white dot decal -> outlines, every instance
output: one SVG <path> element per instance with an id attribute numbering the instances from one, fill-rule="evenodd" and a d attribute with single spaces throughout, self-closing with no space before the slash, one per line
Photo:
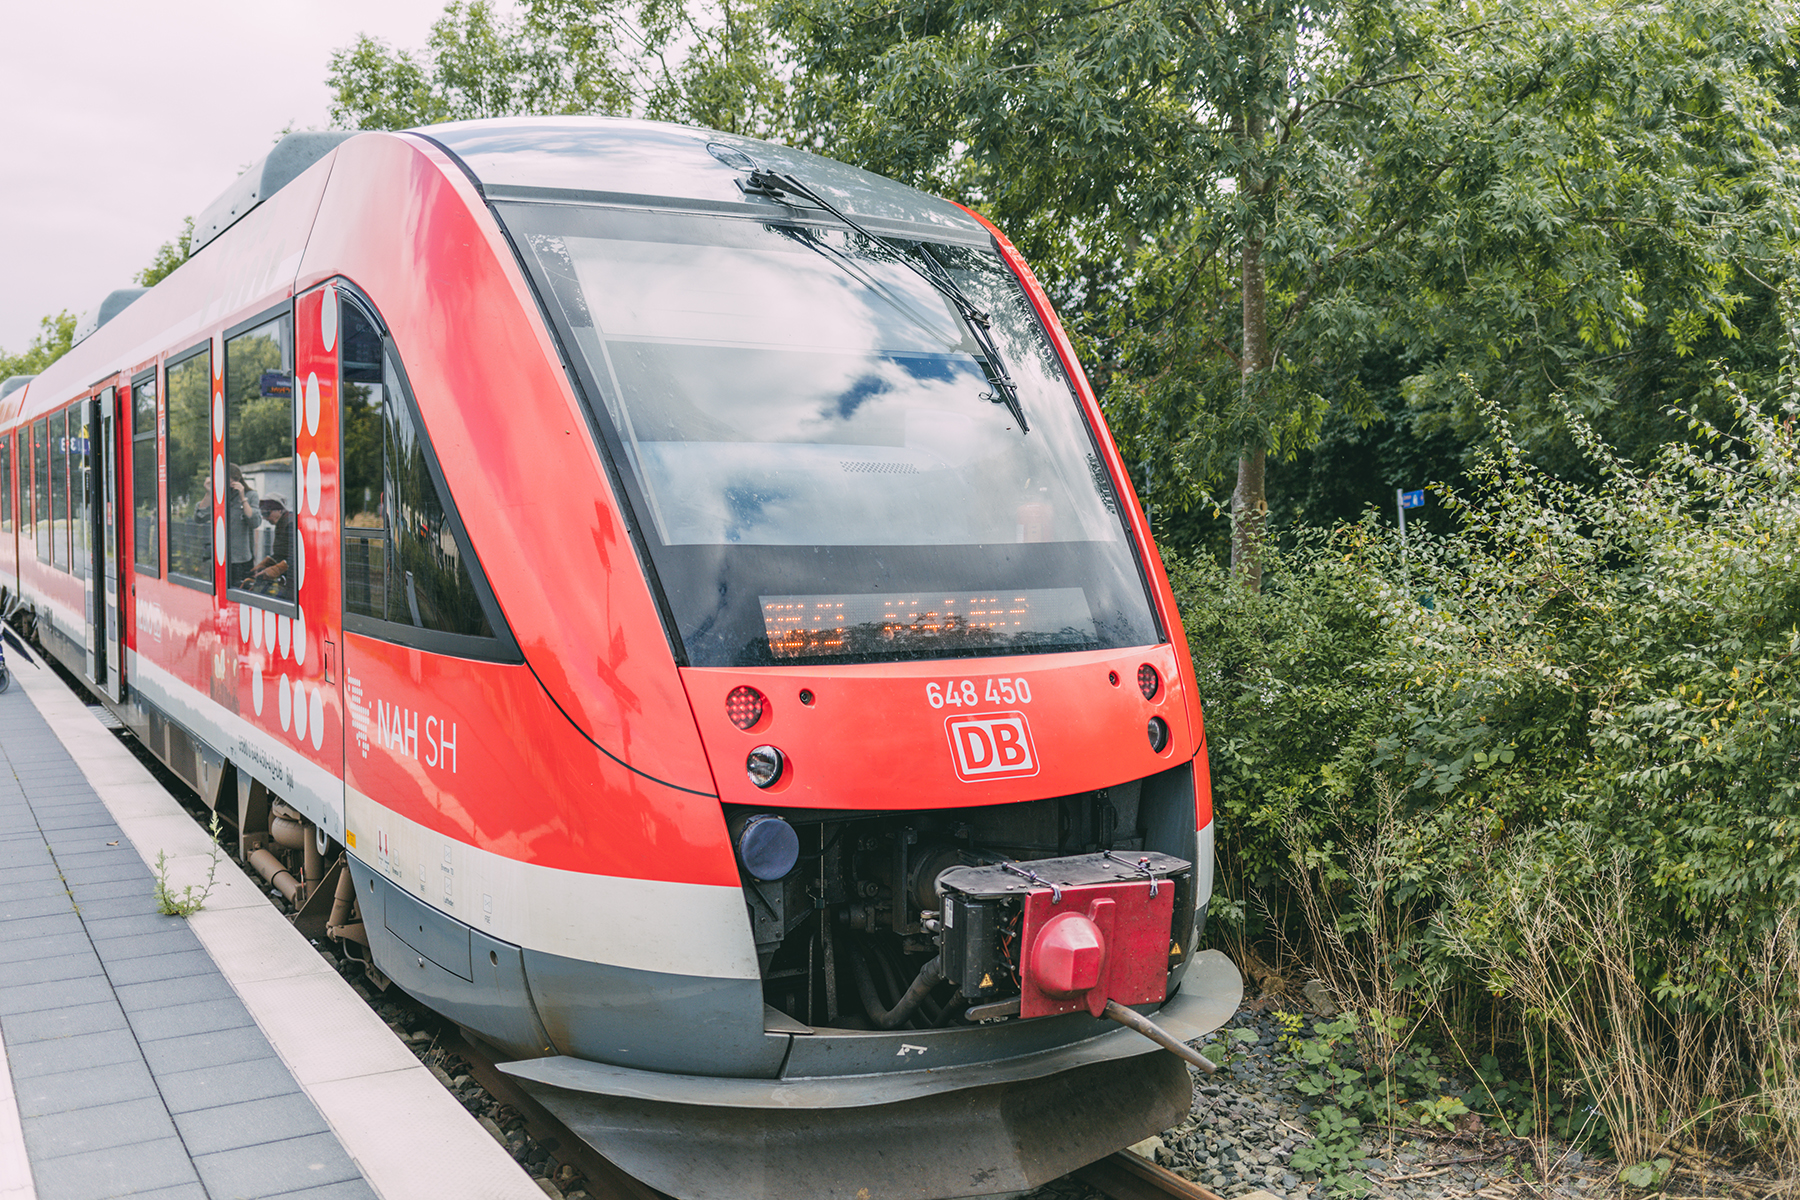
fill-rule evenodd
<path id="1" fill-rule="evenodd" d="M 226 538 L 223 516 L 215 518 L 214 540 L 215 544 L 215 558 L 217 563 L 221 565 L 225 562 Z"/>
<path id="2" fill-rule="evenodd" d="M 278 642 L 281 656 L 285 657 L 289 656 L 291 632 L 291 621 L 285 616 L 280 616 L 277 621 Z"/>
<path id="3" fill-rule="evenodd" d="M 329 352 L 334 349 L 338 328 L 338 297 L 335 287 L 328 287 L 325 291 L 321 311 L 321 334 L 325 349 Z"/>
<path id="4" fill-rule="evenodd" d="M 216 501 L 222 501 L 224 496 L 225 482 L 225 468 L 222 453 L 216 453 L 214 465 L 214 488 Z"/>
<path id="5" fill-rule="evenodd" d="M 293 732 L 297 741 L 304 742 L 306 735 L 306 727 L 309 714 L 302 685 L 296 683 L 294 687 L 293 718 Z"/>
<path id="6" fill-rule="evenodd" d="M 222 392 L 215 392 L 213 403 L 212 421 L 213 425 L 213 436 L 215 440 L 222 440 L 224 420 Z"/>
<path id="7" fill-rule="evenodd" d="M 262 673 L 259 667 L 253 665 L 252 693 L 253 707 L 256 714 L 260 716 L 263 710 L 264 700 L 264 690 Z"/>
<path id="8" fill-rule="evenodd" d="M 264 646 L 268 649 L 271 656 L 275 653 L 276 644 L 275 613 L 265 609 L 262 613 L 262 637 Z"/>
<path id="9" fill-rule="evenodd" d="M 238 611 L 238 631 L 242 642 L 248 642 L 250 637 L 250 616 L 248 606 L 240 602 L 237 607 Z"/>
<path id="10" fill-rule="evenodd" d="M 317 515 L 320 503 L 321 481 L 320 465 L 317 453 L 313 452 L 308 457 L 306 469 L 306 490 L 309 509 L 313 515 Z"/>
<path id="11" fill-rule="evenodd" d="M 322 691 L 315 686 L 311 691 L 310 710 L 311 739 L 315 750 L 321 750 L 325 733 Z"/>
<path id="12" fill-rule="evenodd" d="M 317 436 L 320 415 L 320 400 L 317 373 L 309 373 L 305 393 L 305 416 L 307 433 L 311 436 Z"/>
<path id="13" fill-rule="evenodd" d="M 284 674 L 280 679 L 278 685 L 278 712 L 280 727 L 284 732 L 289 729 L 292 715 L 292 700 L 289 681 Z"/>
<path id="14" fill-rule="evenodd" d="M 302 609 L 293 620 L 293 656 L 296 663 L 303 666 L 306 660 L 307 650 L 305 622 L 304 612 Z"/>
<path id="15" fill-rule="evenodd" d="M 295 556 L 296 582 L 296 590 L 304 587 L 306 567 L 306 559 L 301 531 L 296 527 L 293 532 L 293 551 Z"/>
<path id="16" fill-rule="evenodd" d="M 261 648 L 262 640 L 262 624 L 260 610 L 248 610 L 248 620 L 250 632 L 250 640 L 253 647 Z"/>

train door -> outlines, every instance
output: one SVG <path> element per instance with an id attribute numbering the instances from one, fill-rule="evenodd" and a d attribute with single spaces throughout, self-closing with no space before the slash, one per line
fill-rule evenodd
<path id="1" fill-rule="evenodd" d="M 116 579 L 116 568 L 105 537 L 107 518 L 106 478 L 113 459 L 106 433 L 111 427 L 105 416 L 114 404 L 115 388 L 108 386 L 70 411 L 70 464 L 72 568 L 84 586 L 84 663 L 86 679 L 109 692 L 109 667 L 117 658 L 109 653 L 110 631 L 116 627 L 116 611 L 109 614 L 108 591 Z"/>
<path id="2" fill-rule="evenodd" d="M 294 351 L 297 578 L 296 645 L 304 637 L 306 657 L 297 674 L 294 703 L 306 696 L 309 745 L 314 760 L 332 774 L 335 791 L 329 835 L 343 839 L 344 710 L 341 693 L 343 675 L 340 657 L 343 642 L 340 562 L 339 299 L 337 287 L 326 285 L 298 295 L 294 304 Z"/>
<path id="3" fill-rule="evenodd" d="M 90 677 L 115 703 L 123 700 L 124 658 L 123 654 L 118 502 L 119 488 L 118 388 L 106 387 L 89 404 L 84 461 L 88 464 L 87 535 L 90 543 L 88 596 Z"/>

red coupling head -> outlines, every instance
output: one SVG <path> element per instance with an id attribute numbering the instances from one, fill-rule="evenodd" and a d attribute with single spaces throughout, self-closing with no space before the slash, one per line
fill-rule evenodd
<path id="1" fill-rule="evenodd" d="M 1045 922 L 1032 945 L 1026 971 L 1035 987 L 1047 996 L 1065 1000 L 1082 1000 L 1096 1016 L 1106 1006 L 1106 989 L 1100 987 L 1105 971 L 1108 950 L 1106 932 L 1113 924 L 1114 900 L 1100 897 L 1088 905 L 1087 913 L 1063 912 Z"/>

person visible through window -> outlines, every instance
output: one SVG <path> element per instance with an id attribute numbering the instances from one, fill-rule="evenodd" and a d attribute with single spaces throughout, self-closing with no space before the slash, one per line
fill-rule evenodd
<path id="1" fill-rule="evenodd" d="M 237 586 L 251 576 L 255 557 L 255 534 L 262 521 L 258 493 L 249 487 L 238 464 L 232 462 L 228 467 L 228 492 L 226 510 L 229 575 L 227 579 Z"/>
<path id="2" fill-rule="evenodd" d="M 242 585 L 244 589 L 280 599 L 291 600 L 295 597 L 289 572 L 293 550 L 294 518 L 279 497 L 262 497 L 259 503 L 261 516 L 273 529 L 270 553 L 256 562 Z"/>

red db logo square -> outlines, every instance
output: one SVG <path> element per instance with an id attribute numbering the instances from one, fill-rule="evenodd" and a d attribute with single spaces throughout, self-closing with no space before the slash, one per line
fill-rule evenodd
<path id="1" fill-rule="evenodd" d="M 954 716 L 946 719 L 946 728 L 952 747 L 957 777 L 964 782 L 1037 775 L 1039 766 L 1024 713 L 1013 711 Z"/>

